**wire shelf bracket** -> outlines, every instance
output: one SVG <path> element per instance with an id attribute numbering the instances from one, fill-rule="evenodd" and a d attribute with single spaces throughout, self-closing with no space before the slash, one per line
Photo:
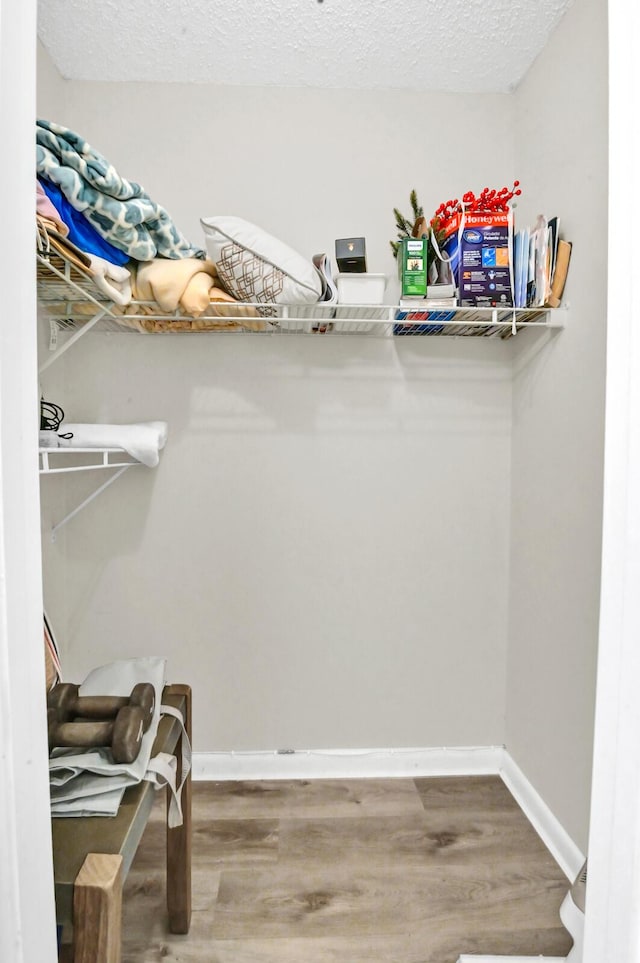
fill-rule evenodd
<path id="1" fill-rule="evenodd" d="M 116 455 L 122 457 L 126 453 L 121 449 L 39 448 L 40 465 L 39 472 L 41 476 L 74 472 L 83 472 L 109 469 L 115 472 L 111 475 L 78 505 L 58 522 L 52 528 L 50 533 L 51 541 L 55 542 L 58 531 L 86 507 L 129 469 L 142 464 L 137 461 L 111 461 L 109 456 Z M 51 456 L 73 456 L 90 455 L 101 459 L 92 463 L 79 465 L 75 464 L 56 466 L 51 464 Z"/>

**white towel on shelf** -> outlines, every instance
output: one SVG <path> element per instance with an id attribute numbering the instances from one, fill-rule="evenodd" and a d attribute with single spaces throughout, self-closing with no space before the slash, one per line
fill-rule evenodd
<path id="1" fill-rule="evenodd" d="M 166 443 L 168 431 L 168 423 L 159 421 L 124 425 L 63 423 L 59 428 L 58 434 L 48 431 L 40 431 L 40 446 L 45 447 L 86 448 L 120 448 L 125 450 L 130 456 L 148 467 L 155 467 L 159 461 L 159 453 Z M 51 436 L 56 439 L 55 443 Z"/>
<path id="2" fill-rule="evenodd" d="M 41 429 L 39 432 L 39 448 L 57 448 L 61 446 L 56 431 Z"/>

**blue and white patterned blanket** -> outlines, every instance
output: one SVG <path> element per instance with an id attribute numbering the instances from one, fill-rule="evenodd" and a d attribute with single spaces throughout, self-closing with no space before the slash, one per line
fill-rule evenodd
<path id="1" fill-rule="evenodd" d="M 164 208 L 152 201 L 140 185 L 122 178 L 111 164 L 76 133 L 60 125 L 39 119 L 36 123 L 36 157 L 38 174 L 57 184 L 71 205 L 77 210 L 82 212 L 100 235 L 135 260 L 148 261 L 156 257 L 177 258 L 193 257 L 204 258 L 206 253 L 183 237 Z"/>

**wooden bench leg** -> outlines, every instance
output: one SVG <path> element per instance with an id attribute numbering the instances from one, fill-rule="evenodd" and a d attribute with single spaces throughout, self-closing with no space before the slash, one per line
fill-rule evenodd
<path id="1" fill-rule="evenodd" d="M 167 826 L 167 903 L 170 933 L 185 934 L 189 932 L 191 917 L 191 774 L 189 774 L 182 791 L 182 802 L 183 822 L 181 826 L 171 829 Z M 186 685 L 171 685 L 172 692 L 185 695 L 185 729 L 190 741 L 192 733 L 191 702 L 191 688 Z M 178 762 L 178 782 L 181 778 L 181 760 L 182 740 L 180 740 L 175 750 Z M 167 788 L 167 814 L 171 798 L 170 792 Z"/>
<path id="2" fill-rule="evenodd" d="M 122 855 L 88 853 L 74 883 L 74 963 L 121 963 L 122 898 Z"/>

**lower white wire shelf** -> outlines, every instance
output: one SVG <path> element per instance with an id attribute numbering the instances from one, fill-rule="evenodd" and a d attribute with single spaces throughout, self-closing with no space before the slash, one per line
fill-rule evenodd
<path id="1" fill-rule="evenodd" d="M 141 463 L 130 457 L 122 448 L 95 448 L 65 447 L 39 447 L 39 470 L 42 475 L 72 472 L 98 470 L 106 468 L 132 467 Z"/>

